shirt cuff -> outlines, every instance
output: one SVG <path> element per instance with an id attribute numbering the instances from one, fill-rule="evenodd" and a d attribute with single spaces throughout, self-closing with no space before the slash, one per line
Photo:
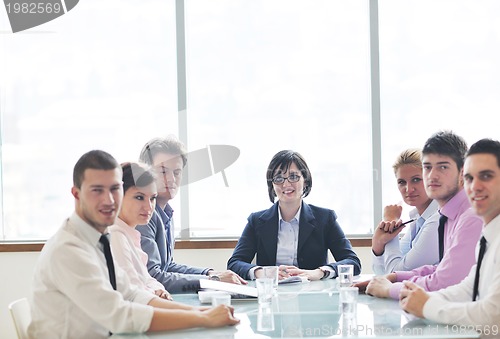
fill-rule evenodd
<path id="1" fill-rule="evenodd" d="M 256 266 L 252 267 L 249 271 L 248 274 L 250 280 L 254 280 L 256 279 L 255 274 L 255 270 L 263 268 L 260 266 Z"/>
<path id="2" fill-rule="evenodd" d="M 403 283 L 401 282 L 396 282 L 392 284 L 392 285 L 389 292 L 390 298 L 397 300 L 399 300 L 399 295 L 401 290 L 403 286 Z"/>
<path id="3" fill-rule="evenodd" d="M 210 268 L 206 268 L 206 269 L 202 271 L 203 276 L 204 275 L 207 275 L 207 277 L 210 271 L 214 271 L 214 269 Z"/>
<path id="4" fill-rule="evenodd" d="M 323 270 L 325 270 L 329 272 L 329 275 L 327 279 L 333 279 L 337 277 L 337 275 L 335 271 L 332 267 L 328 266 L 321 266 L 320 268 Z"/>
<path id="5" fill-rule="evenodd" d="M 422 312 L 423 312 L 424 318 L 435 321 L 439 321 L 439 310 L 443 303 L 443 301 L 440 297 L 434 296 L 435 297 L 431 296 L 430 297 L 424 305 Z"/>
<path id="6" fill-rule="evenodd" d="M 409 280 L 411 278 L 415 276 L 415 275 L 416 274 L 411 271 L 396 271 L 394 272 L 396 275 L 396 281 L 401 282 L 405 280 Z"/>

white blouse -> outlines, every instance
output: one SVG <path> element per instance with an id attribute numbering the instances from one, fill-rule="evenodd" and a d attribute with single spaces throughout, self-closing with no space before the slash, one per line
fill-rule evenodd
<path id="1" fill-rule="evenodd" d="M 114 226 L 107 227 L 111 237 L 110 243 L 114 261 L 119 266 L 127 273 L 131 283 L 141 288 L 152 292 L 153 293 L 157 290 L 165 290 L 164 286 L 150 275 L 147 269 L 147 262 L 148 256 L 142 249 L 140 244 L 141 234 L 135 228 L 131 227 L 118 217 Z"/>

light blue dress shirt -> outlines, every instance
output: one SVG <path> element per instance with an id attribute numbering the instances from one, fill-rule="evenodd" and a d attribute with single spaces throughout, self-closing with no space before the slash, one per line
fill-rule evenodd
<path id="1" fill-rule="evenodd" d="M 282 219 L 280 208 L 279 210 L 278 208 L 279 218 L 278 239 L 277 248 L 276 265 L 292 265 L 298 267 L 297 254 L 298 243 L 299 229 L 299 222 L 301 207 L 289 223 Z"/>
<path id="2" fill-rule="evenodd" d="M 433 265 L 439 263 L 438 224 L 439 220 L 438 205 L 434 199 L 421 216 L 415 209 L 410 212 L 410 218 L 417 220 L 409 225 L 405 234 L 399 241 L 398 236 L 386 244 L 383 255 L 375 256 L 372 251 L 373 261 L 373 270 L 375 274 L 387 274 L 396 271 L 408 271 L 424 265 Z"/>
<path id="3" fill-rule="evenodd" d="M 297 212 L 290 222 L 286 222 L 282 217 L 280 209 L 278 207 L 278 214 L 279 220 L 277 250 L 276 261 L 276 265 L 289 265 L 298 267 L 297 253 L 299 234 L 299 226 L 301 207 Z M 336 277 L 335 271 L 329 266 L 322 266 L 321 268 L 325 271 L 330 271 L 328 278 L 332 279 Z M 255 279 L 255 271 L 261 266 L 257 266 L 250 269 L 249 274 L 250 279 Z"/>

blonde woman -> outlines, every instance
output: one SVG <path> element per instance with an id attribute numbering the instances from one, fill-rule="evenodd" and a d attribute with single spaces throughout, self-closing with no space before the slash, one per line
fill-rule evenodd
<path id="1" fill-rule="evenodd" d="M 407 149 L 400 154 L 393 166 L 398 188 L 404 202 L 409 205 L 415 207 L 410 213 L 410 220 L 415 220 L 403 226 L 401 221 L 402 205 L 389 205 L 384 208 L 384 218 L 376 228 L 372 239 L 373 271 L 377 274 L 386 274 L 396 271 L 408 271 L 424 265 L 433 265 L 439 262 L 438 226 L 439 218 L 437 202 L 429 198 L 425 191 L 422 175 L 421 151 L 417 149 Z M 406 234 L 399 240 L 399 233 L 406 228 Z"/>

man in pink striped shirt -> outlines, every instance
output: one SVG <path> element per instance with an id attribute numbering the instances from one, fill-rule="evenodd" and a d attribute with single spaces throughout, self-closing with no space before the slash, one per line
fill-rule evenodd
<path id="1" fill-rule="evenodd" d="M 475 249 L 482 227 L 482 220 L 474 213 L 463 189 L 463 167 L 467 146 L 462 138 L 451 132 L 443 131 L 435 134 L 427 140 L 422 151 L 423 157 L 423 176 L 425 188 L 427 195 L 438 202 L 440 215 L 445 217 L 441 245 L 442 257 L 438 265 L 425 265 L 410 271 L 397 271 L 387 275 L 377 277 L 369 282 L 359 283 L 360 290 L 366 288 L 366 293 L 377 297 L 399 299 L 399 294 L 405 280 L 411 281 L 428 291 L 436 291 L 449 286 L 457 284 L 465 278 L 475 262 Z"/>

